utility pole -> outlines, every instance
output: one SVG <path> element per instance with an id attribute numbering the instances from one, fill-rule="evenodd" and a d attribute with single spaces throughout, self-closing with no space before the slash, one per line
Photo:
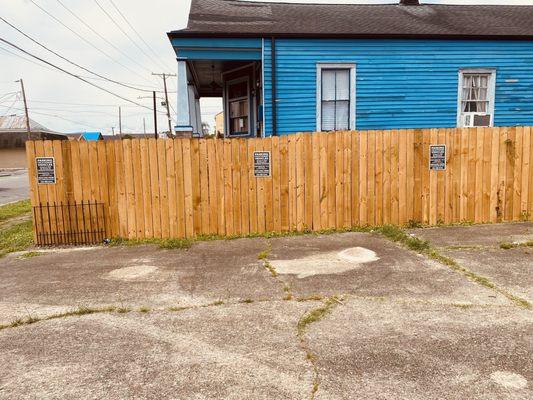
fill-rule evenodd
<path id="1" fill-rule="evenodd" d="M 116 135 L 115 134 L 114 129 L 115 131 L 115 127 L 111 127 L 112 131 L 112 136 Z"/>
<path id="2" fill-rule="evenodd" d="M 144 116 L 143 118 L 143 129 L 145 135 L 146 133 L 146 120 Z"/>
<path id="3" fill-rule="evenodd" d="M 28 140 L 31 140 L 31 130 L 29 116 L 28 111 L 27 102 L 23 80 L 22 78 L 16 82 L 20 82 L 21 86 L 21 90 L 23 98 L 24 107 L 25 111 L 25 119 L 27 131 Z"/>
<path id="4" fill-rule="evenodd" d="M 157 119 L 157 110 L 156 97 L 156 93 L 157 92 L 153 91 L 153 104 L 154 122 L 154 131 L 155 139 L 158 139 Z"/>
<path id="5" fill-rule="evenodd" d="M 172 122 L 170 112 L 170 108 L 168 99 L 168 95 L 166 79 L 167 77 L 176 76 L 176 74 L 169 74 L 161 73 L 163 74 L 152 73 L 152 75 L 157 76 L 161 76 L 163 79 L 164 84 L 165 100 L 167 112 L 167 116 L 169 129 L 169 136 L 172 137 Z"/>
<path id="6" fill-rule="evenodd" d="M 119 135 L 122 136 L 122 121 L 121 108 L 119 105 Z"/>

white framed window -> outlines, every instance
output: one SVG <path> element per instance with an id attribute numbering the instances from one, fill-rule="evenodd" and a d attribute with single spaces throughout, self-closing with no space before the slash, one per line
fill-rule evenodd
<path id="1" fill-rule="evenodd" d="M 356 90 L 356 68 L 355 64 L 326 63 L 328 64 L 317 64 L 317 131 L 355 130 L 356 108 L 355 100 Z"/>
<path id="2" fill-rule="evenodd" d="M 494 127 L 495 92 L 496 74 L 496 69 L 460 69 L 459 74 L 458 113 L 458 118 L 457 123 L 458 127 Z"/>

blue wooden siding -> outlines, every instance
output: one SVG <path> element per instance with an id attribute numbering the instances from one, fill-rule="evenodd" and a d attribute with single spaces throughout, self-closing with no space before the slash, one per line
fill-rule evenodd
<path id="1" fill-rule="evenodd" d="M 225 39 L 223 38 L 173 38 L 171 42 L 178 57 L 196 60 L 261 60 L 261 39 L 257 38 Z"/>
<path id="2" fill-rule="evenodd" d="M 467 41 L 316 39 L 276 39 L 277 109 L 277 130 L 279 134 L 316 130 L 316 63 L 344 62 L 356 64 L 356 129 L 379 129 L 453 127 L 457 126 L 458 74 L 460 68 L 496 68 L 497 74 L 495 108 L 495 126 L 533 125 L 533 41 Z M 270 38 L 263 41 L 265 104 L 265 133 L 270 136 L 272 129 L 271 90 L 272 86 L 271 47 Z"/>

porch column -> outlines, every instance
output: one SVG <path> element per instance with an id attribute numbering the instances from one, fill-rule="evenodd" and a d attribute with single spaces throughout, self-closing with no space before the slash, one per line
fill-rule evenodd
<path id="1" fill-rule="evenodd" d="M 202 119 L 201 116 L 200 99 L 198 98 L 195 99 L 196 116 L 197 122 L 196 122 L 199 135 L 202 137 L 204 136 L 203 133 Z"/>
<path id="2" fill-rule="evenodd" d="M 176 136 L 179 137 L 188 137 L 192 136 L 193 129 L 191 115 L 192 110 L 190 106 L 187 64 L 185 60 L 178 59 L 177 62 L 177 124 L 175 128 Z"/>

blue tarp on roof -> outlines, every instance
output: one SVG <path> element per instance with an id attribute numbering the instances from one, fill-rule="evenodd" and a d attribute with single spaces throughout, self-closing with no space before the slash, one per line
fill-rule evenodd
<path id="1" fill-rule="evenodd" d="M 83 138 L 87 141 L 96 141 L 101 140 L 102 136 L 103 135 L 99 132 L 86 132 L 82 134 Z"/>

